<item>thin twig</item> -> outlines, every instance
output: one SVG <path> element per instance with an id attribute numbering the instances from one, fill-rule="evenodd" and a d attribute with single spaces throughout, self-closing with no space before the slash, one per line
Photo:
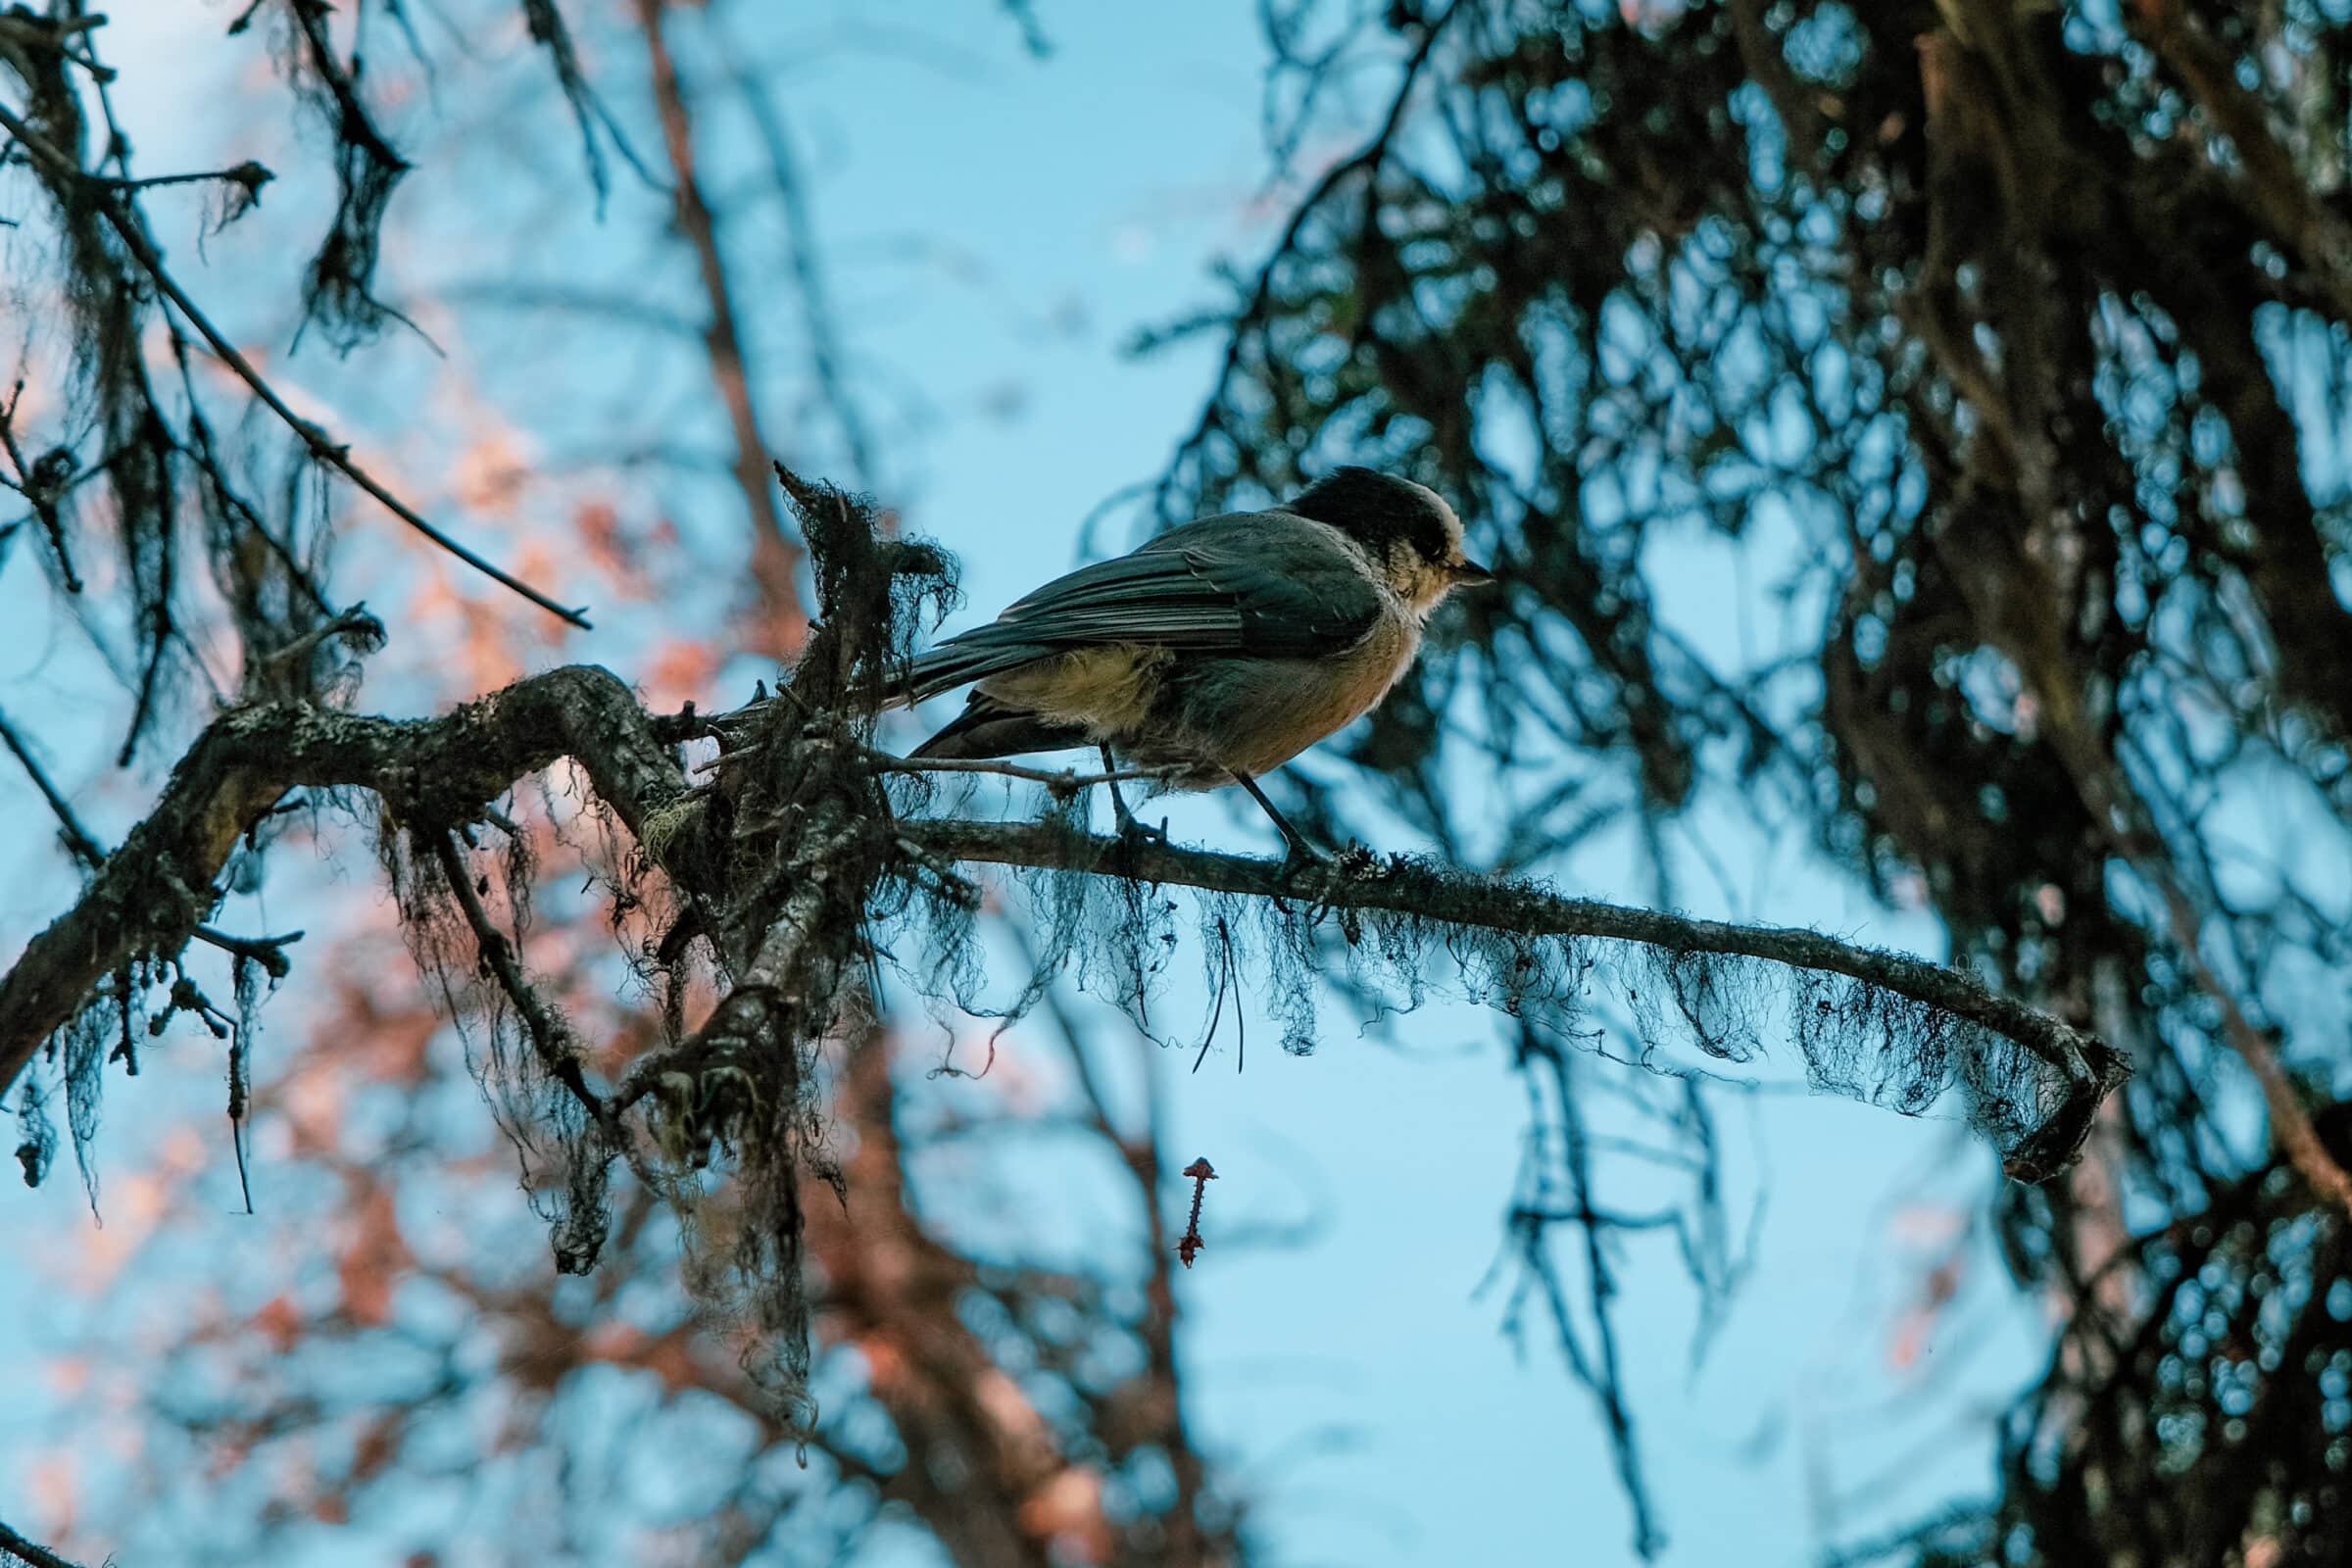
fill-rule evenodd
<path id="1" fill-rule="evenodd" d="M 332 619 L 255 661 L 257 673 L 267 676 L 300 665 L 324 643 L 335 638 L 346 637 L 379 645 L 387 638 L 386 630 L 380 619 L 369 612 L 363 602 L 355 604 L 334 615 Z"/>
<path id="2" fill-rule="evenodd" d="M 209 421 L 204 417 L 190 361 L 189 340 L 177 323 L 166 318 L 174 365 L 186 398 L 189 443 L 182 448 L 196 464 L 212 502 L 235 518 L 278 560 L 290 582 L 317 611 L 332 620 L 338 613 L 315 579 L 310 568 L 246 501 L 237 494 L 221 465 Z"/>
<path id="3" fill-rule="evenodd" d="M 290 964 L 282 950 L 303 937 L 306 931 L 298 930 L 278 936 L 239 937 L 200 925 L 193 930 L 192 937 L 222 952 L 257 963 L 275 980 L 284 980 L 290 972 Z"/>
<path id="4" fill-rule="evenodd" d="M 78 595 L 83 589 L 69 549 L 57 504 L 78 479 L 71 473 L 57 479 L 42 471 L 47 465 L 28 463 L 14 431 L 15 415 L 25 383 L 21 379 L 15 383 L 5 407 L 0 409 L 0 447 L 17 470 L 16 480 L 0 480 L 25 497 L 53 549 L 68 592 Z"/>
<path id="5" fill-rule="evenodd" d="M 1205 1244 L 1200 1233 L 1200 1222 L 1206 1182 L 1217 1177 L 1206 1157 L 1198 1157 L 1180 1173 L 1195 1183 L 1187 1229 L 1177 1245 L 1177 1253 L 1184 1266 L 1189 1269 Z"/>
<path id="6" fill-rule="evenodd" d="M 736 291 L 719 239 L 720 222 L 706 197 L 697 159 L 693 106 L 663 32 L 670 0 L 635 0 L 635 9 L 646 46 L 651 87 L 675 183 L 673 193 L 677 231 L 692 245 L 710 313 L 703 336 L 713 387 L 727 413 L 735 449 L 730 467 L 755 528 L 754 575 L 762 596 L 761 612 L 788 619 L 799 612 L 789 586 L 799 556 L 771 488 L 755 383 L 736 306 Z M 798 639 L 799 626 L 778 624 L 787 642 Z"/>
<path id="7" fill-rule="evenodd" d="M 570 1047 L 563 1026 L 532 988 L 517 962 L 512 942 L 490 919 L 465 864 L 453 833 L 432 834 L 435 857 L 445 879 L 474 935 L 482 961 L 516 1007 L 544 1067 L 570 1092 L 600 1126 L 612 1126 L 613 1113 L 604 1099 L 587 1084 L 579 1059 Z"/>
<path id="8" fill-rule="evenodd" d="M 569 609 L 500 568 L 425 519 L 354 461 L 347 446 L 333 441 L 322 428 L 295 413 L 169 272 L 162 258 L 137 223 L 129 220 L 113 199 L 113 190 L 44 140 L 27 123 L 6 108 L 0 106 L 0 124 L 58 178 L 94 188 L 96 208 L 115 230 L 133 259 L 229 369 L 303 441 L 314 459 L 335 469 L 441 549 L 560 618 L 585 630 L 591 626 L 582 610 Z"/>
<path id="9" fill-rule="evenodd" d="M 855 484 L 866 488 L 876 483 L 876 445 L 850 391 L 843 368 L 846 360 L 815 239 L 813 218 L 787 124 L 749 64 L 738 64 L 734 79 L 764 151 L 783 211 L 786 228 L 788 262 L 809 354 L 811 372 L 821 399 L 840 428 Z M 728 51 L 741 63 L 751 59 L 748 53 L 732 46 Z"/>
<path id="10" fill-rule="evenodd" d="M 95 869 L 105 858 L 105 852 L 83 826 L 68 801 L 52 782 L 4 713 L 0 711 L 0 741 L 15 757 L 45 800 L 60 823 L 61 833 L 71 856 L 86 869 Z"/>
<path id="11" fill-rule="evenodd" d="M 1636 1554 L 1650 1561 L 1663 1545 L 1633 1427 L 1611 1302 L 1619 1293 L 1606 1233 L 1611 1229 L 1647 1228 L 1649 1219 L 1609 1214 L 1596 1206 L 1590 1136 L 1572 1080 L 1574 1055 L 1543 1041 L 1528 1020 L 1521 1019 L 1520 1058 L 1525 1062 L 1543 1062 L 1558 1107 L 1557 1154 L 1570 1190 L 1567 1204 L 1539 1207 L 1517 1203 L 1511 1219 L 1525 1268 L 1543 1290 L 1571 1371 L 1594 1397 L 1606 1426 L 1620 1484 L 1634 1513 Z M 1544 1244 L 1548 1223 L 1573 1223 L 1582 1235 L 1585 1284 L 1595 1342 L 1589 1352 L 1580 1342 L 1562 1284 Z"/>
<path id="12" fill-rule="evenodd" d="M 85 176 L 114 191 L 135 191 L 185 184 L 216 182 L 237 184 L 253 194 L 276 177 L 270 170 L 255 161 L 249 160 L 227 169 L 135 177 L 124 177 L 90 175 Z"/>
<path id="13" fill-rule="evenodd" d="M 868 764 L 878 772 L 906 774 L 943 773 L 990 774 L 1046 785 L 1057 795 L 1068 795 L 1086 787 L 1138 780 L 1164 781 L 1179 770 L 1161 767 L 1133 767 L 1094 773 L 1080 773 L 1073 769 L 1048 769 L 991 760 L 900 758 L 881 753 L 868 753 Z"/>
<path id="14" fill-rule="evenodd" d="M 21 1559 L 34 1568 L 80 1568 L 77 1564 L 22 1536 L 4 1523 L 0 1521 L 0 1549 Z"/>

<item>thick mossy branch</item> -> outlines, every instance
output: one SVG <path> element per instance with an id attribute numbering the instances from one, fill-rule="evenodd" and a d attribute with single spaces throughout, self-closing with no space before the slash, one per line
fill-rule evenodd
<path id="1" fill-rule="evenodd" d="M 1989 988 L 1963 972 L 1917 958 L 1851 944 L 1808 930 L 1714 921 L 1558 895 L 1536 881 L 1482 878 L 1401 856 L 1307 888 L 1286 876 L 1283 862 L 1150 843 L 1129 844 L 1044 824 L 934 820 L 901 824 L 908 838 L 948 859 L 1107 874 L 1127 870 L 1146 881 L 1215 892 L 1296 899 L 1306 893 L 1333 909 L 1394 910 L 1438 924 L 1488 928 L 1529 935 L 1581 936 L 1642 944 L 1671 952 L 1738 956 L 1847 976 L 1932 1005 L 2018 1042 L 2054 1067 L 2090 1078 L 2116 1073 L 2122 1058 L 2095 1037 Z"/>
<path id="2" fill-rule="evenodd" d="M 152 811 L 102 865 L 77 903 L 30 943 L 0 984 L 0 1087 L 13 1085 L 39 1047 L 86 1005 L 103 981 L 141 956 L 176 954 L 211 915 L 215 882 L 238 844 L 291 790 L 360 787 L 377 794 L 396 817 L 447 824 L 471 820 L 515 780 L 569 756 L 585 767 L 598 794 L 635 833 L 647 814 L 671 806 L 687 787 L 675 758 L 654 739 L 642 707 L 618 678 L 596 666 L 568 666 L 529 678 L 439 718 L 405 720 L 343 713 L 292 702 L 240 709 L 217 718 L 183 757 Z"/>
<path id="3" fill-rule="evenodd" d="M 829 1142 L 830 1115 L 818 1093 L 817 1054 L 860 1013 L 857 977 L 873 958 L 866 928 L 902 856 L 882 776 L 864 763 L 883 688 L 905 657 L 922 600 L 949 590 L 948 561 L 929 545 L 881 537 L 872 502 L 778 468 L 776 472 L 809 555 L 819 617 L 778 699 L 710 723 L 726 764 L 688 813 L 663 812 L 638 834 L 686 900 L 731 989 L 697 1034 L 637 1062 L 617 1099 L 623 1108 L 643 1104 L 663 1164 L 678 1175 L 664 1186 L 684 1220 L 686 1274 L 697 1295 L 756 1329 L 742 1364 L 756 1382 L 807 1425 L 811 1311 L 804 1284 L 805 1184 L 810 1177 L 841 1189 Z M 730 1222 L 706 1225 L 700 1172 L 724 1163 Z"/>
<path id="4" fill-rule="evenodd" d="M 444 825 L 472 819 L 516 779 L 571 757 L 632 834 L 663 841 L 662 863 L 690 881 L 701 879 L 682 844 L 710 840 L 710 821 L 679 826 L 680 810 L 706 817 L 715 801 L 689 803 L 688 780 L 642 707 L 618 679 L 601 668 L 574 665 L 535 676 L 439 718 L 396 721 L 283 703 L 236 710 L 214 722 L 182 760 L 152 812 L 99 870 L 81 900 L 32 942 L 0 985 L 0 1082 L 13 1084 L 36 1050 L 79 1013 L 108 978 L 138 958 L 177 954 L 211 912 L 213 884 L 238 841 L 292 789 L 361 787 L 378 794 L 396 819 Z M 1258 898 L 1298 900 L 1303 891 L 1331 908 L 1405 915 L 1430 927 L 1631 942 L 1670 955 L 1702 954 L 1756 959 L 1851 980 L 1975 1025 L 2024 1048 L 2067 1087 L 2042 1127 L 2008 1151 L 2018 1176 L 2046 1176 L 2071 1158 L 2101 1098 L 2129 1073 L 2124 1060 L 2097 1039 L 1946 967 L 1804 931 L 1723 923 L 1559 896 L 1536 882 L 1485 880 L 1409 859 L 1384 860 L 1305 890 L 1285 880 L 1276 862 L 1159 845 L 1119 846 L 1059 825 L 903 819 L 876 833 L 853 832 L 843 807 L 880 830 L 888 818 L 872 803 L 834 796 L 831 782 L 856 769 L 830 765 L 808 770 L 799 786 L 733 802 L 733 837 L 762 836 L 737 813 L 748 805 L 768 822 L 811 812 L 830 826 L 770 866 L 799 865 L 823 886 L 816 910 L 810 888 L 778 878 L 750 898 L 763 917 L 722 934 L 737 980 L 773 984 L 764 971 L 811 929 L 835 925 L 867 876 L 845 874 L 839 836 L 848 831 L 862 858 L 877 854 L 877 839 L 914 876 L 959 860 L 1112 876 Z M 802 739 L 774 703 L 760 740 L 785 771 Z M 839 984 L 839 964 L 830 956 L 786 991 L 806 998 L 809 979 Z M 806 750 L 840 759 L 850 736 L 808 736 Z M 863 684 L 861 663 L 832 672 L 845 686 Z"/>
<path id="5" fill-rule="evenodd" d="M 2043 1120 L 2006 1151 L 2009 1172 L 2023 1180 L 2043 1180 L 2072 1162 L 2105 1095 L 2130 1076 L 2130 1063 L 2098 1038 L 1989 988 L 1964 971 L 1797 929 L 1727 923 L 1558 895 L 1537 881 L 1483 878 L 1402 856 L 1374 861 L 1304 887 L 1289 878 L 1280 862 L 1148 843 L 1130 844 L 1071 831 L 1061 825 L 933 820 L 902 824 L 907 839 L 942 859 L 1128 877 L 1212 893 L 1315 903 L 1337 911 L 1384 912 L 1408 918 L 1437 935 L 1446 928 L 1503 933 L 1518 938 L 1586 938 L 1642 945 L 1658 953 L 1658 977 L 1702 1047 L 1717 1054 L 1740 1055 L 1721 1044 L 1725 1030 L 1752 1039 L 1745 998 L 1711 995 L 1727 974 L 1718 963 L 1694 980 L 1679 960 L 1690 956 L 1764 961 L 1818 975 L 1840 977 L 2012 1042 L 2048 1068 L 2065 1087 Z M 1869 1085 L 1832 1073 L 1824 1085 L 1876 1101 Z M 1823 999 L 1815 1004 L 1826 1018 L 1843 1019 L 1851 1005 Z M 1817 1070 L 1835 1054 L 1808 1047 Z"/>

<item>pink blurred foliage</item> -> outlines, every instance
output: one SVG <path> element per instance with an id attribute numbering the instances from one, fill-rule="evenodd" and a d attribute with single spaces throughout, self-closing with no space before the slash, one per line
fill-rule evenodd
<path id="1" fill-rule="evenodd" d="M 1898 1373 L 1921 1372 L 1938 1334 L 1971 1275 L 1978 1215 L 1971 1209 L 1919 1202 L 1896 1209 L 1888 1224 L 1889 1238 L 1904 1254 L 1904 1270 L 1912 1280 L 1910 1300 L 1899 1310 L 1890 1327 L 1886 1352 L 1887 1366 Z"/>

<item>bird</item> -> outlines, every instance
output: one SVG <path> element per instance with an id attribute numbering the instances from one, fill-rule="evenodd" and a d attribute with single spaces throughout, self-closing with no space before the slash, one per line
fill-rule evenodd
<path id="1" fill-rule="evenodd" d="M 1463 526 L 1453 508 L 1428 486 L 1362 466 L 1343 466 L 1314 481 L 1285 507 L 1206 516 L 1164 531 L 1130 553 L 1068 572 L 1024 595 L 993 621 L 949 638 L 912 659 L 893 692 L 893 704 L 910 704 L 970 685 L 963 711 L 910 753 L 910 760 L 981 760 L 1086 747 L 1098 750 L 1110 773 L 1126 763 L 1158 774 L 1161 787 L 1193 792 L 1240 784 L 1282 831 L 1288 865 L 1331 860 L 1278 811 L 1256 781 L 1376 707 L 1416 659 L 1426 619 L 1453 590 L 1497 580 L 1463 553 Z M 1122 837 L 1165 837 L 1134 819 L 1113 779 L 1108 782 Z"/>

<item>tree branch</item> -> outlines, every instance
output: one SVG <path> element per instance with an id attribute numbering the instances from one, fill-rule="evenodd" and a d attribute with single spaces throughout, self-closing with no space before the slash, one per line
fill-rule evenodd
<path id="1" fill-rule="evenodd" d="M 285 703 L 236 710 L 214 721 L 181 760 L 153 810 L 97 871 L 80 901 L 35 939 L 0 984 L 0 1089 L 7 1088 L 46 1038 L 73 1018 L 102 980 L 144 953 L 178 953 L 209 913 L 213 884 L 239 839 L 294 788 L 361 787 L 378 794 L 392 817 L 437 832 L 476 817 L 517 778 L 569 756 L 585 768 L 596 792 L 642 843 L 648 820 L 690 795 L 675 756 L 657 740 L 653 720 L 617 677 L 596 666 L 568 666 L 528 678 L 437 719 L 403 720 L 349 714 Z M 1672 953 L 1743 956 L 1850 978 L 1936 1008 L 2017 1043 L 2064 1078 L 2067 1098 L 2044 1126 L 2009 1153 L 2012 1175 L 2036 1180 L 2062 1169 L 2078 1150 L 2100 1101 L 2131 1069 L 2105 1043 L 1951 968 L 1801 930 L 1731 924 L 1559 896 L 1540 883 L 1484 878 L 1399 858 L 1341 868 L 1304 890 L 1276 861 L 1071 832 L 1054 824 L 939 820 L 902 821 L 897 832 L 924 856 L 1114 876 L 1277 900 L 1311 894 L 1325 907 L 1391 911 L 1445 924 L 1537 936 L 1586 937 L 1639 944 Z M 793 956 L 825 893 L 822 866 L 809 866 L 757 932 L 746 928 L 725 946 L 740 992 L 800 999 L 795 1004 L 829 1009 L 836 976 L 803 974 Z"/>
<path id="2" fill-rule="evenodd" d="M 60 826 L 60 835 L 72 858 L 84 868 L 95 867 L 105 858 L 104 852 L 79 820 L 77 815 L 4 714 L 0 711 L 0 742 L 16 759 L 50 808 Z"/>
<path id="3" fill-rule="evenodd" d="M 568 609 L 481 557 L 417 514 L 353 460 L 347 446 L 333 441 L 321 427 L 299 416 L 214 323 L 169 272 L 163 259 L 137 222 L 130 220 L 113 197 L 113 188 L 54 147 L 5 106 L 0 106 L 0 127 L 18 140 L 54 179 L 89 190 L 93 204 L 130 255 L 224 365 L 303 441 L 314 459 L 336 470 L 444 551 L 572 625 L 587 629 L 590 624 L 581 610 Z"/>
<path id="4" fill-rule="evenodd" d="M 719 221 L 705 195 L 697 158 L 692 104 L 663 32 L 670 0 L 634 0 L 646 43 L 652 89 L 673 176 L 676 227 L 694 250 L 710 315 L 703 335 L 713 386 L 726 410 L 735 447 L 730 466 L 754 526 L 754 575 L 761 590 L 761 613 L 777 618 L 772 653 L 782 653 L 799 642 L 798 600 L 791 588 L 801 554 L 789 537 L 770 483 L 768 446 L 763 440 L 752 368 L 736 304 L 736 292 L 720 243 Z"/>
<path id="5" fill-rule="evenodd" d="M 1586 937 L 1643 945 L 1673 953 L 1706 953 L 1756 958 L 1796 968 L 1845 976 L 1951 1014 L 2018 1044 L 2065 1076 L 2071 1098 L 2042 1134 L 2011 1156 L 2012 1174 L 2033 1181 L 2053 1174 L 2073 1157 L 2104 1095 L 2130 1075 L 2129 1062 L 2098 1038 L 1986 986 L 1970 974 L 1919 958 L 1850 944 L 1809 930 L 1725 923 L 1556 895 L 1538 882 L 1482 878 L 1399 858 L 1355 872 L 1344 869 L 1311 889 L 1291 880 L 1280 861 L 1072 833 L 1054 824 L 914 820 L 900 824 L 906 837 L 943 858 L 1108 875 L 1132 875 L 1152 882 L 1255 897 L 1296 899 L 1306 893 L 1327 907 L 1393 911 L 1442 923 L 1538 936 Z"/>
<path id="6" fill-rule="evenodd" d="M 213 722 L 182 758 L 152 811 L 101 866 L 78 902 L 33 940 L 0 984 L 0 1091 L 11 1085 L 46 1038 L 73 1018 L 100 981 L 143 952 L 178 952 L 209 914 L 210 890 L 240 839 L 293 788 L 363 787 L 376 793 L 397 817 L 440 825 L 469 819 L 519 777 L 571 756 L 584 765 L 599 796 L 640 836 L 645 814 L 670 805 L 686 788 L 673 757 L 653 739 L 642 708 L 618 678 L 595 666 L 567 666 L 526 679 L 439 718 L 405 720 L 342 713 L 287 702 L 235 710 Z"/>
<path id="7" fill-rule="evenodd" d="M 75 1563 L 20 1535 L 4 1523 L 0 1521 L 0 1549 L 22 1560 L 33 1568 L 79 1568 Z"/>
<path id="8" fill-rule="evenodd" d="M 514 943 L 492 922 L 469 874 L 453 832 L 444 829 L 430 835 L 435 859 L 474 937 L 481 964 L 490 971 L 522 1019 L 542 1066 L 573 1096 L 597 1124 L 609 1127 L 613 1117 L 604 1098 L 587 1083 L 584 1070 L 564 1024 L 538 994 L 523 971 Z"/>

